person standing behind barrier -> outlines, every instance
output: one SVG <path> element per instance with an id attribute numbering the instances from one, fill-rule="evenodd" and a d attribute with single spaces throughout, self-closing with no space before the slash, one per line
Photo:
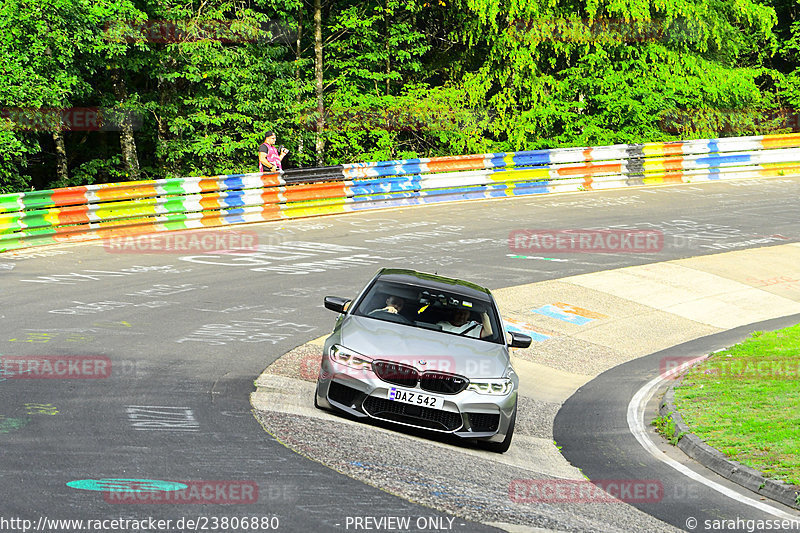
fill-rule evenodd
<path id="1" fill-rule="evenodd" d="M 274 172 L 282 170 L 282 160 L 289 150 L 282 146 L 280 148 L 280 154 L 274 145 L 276 141 L 276 134 L 270 131 L 266 133 L 264 142 L 260 145 L 258 150 L 259 162 L 259 172 L 265 172 L 270 171 Z"/>

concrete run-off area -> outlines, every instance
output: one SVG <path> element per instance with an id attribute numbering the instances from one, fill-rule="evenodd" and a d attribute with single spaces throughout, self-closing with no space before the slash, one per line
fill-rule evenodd
<path id="1" fill-rule="evenodd" d="M 531 501 L 513 492 L 522 482 L 539 485 L 552 481 L 568 483 L 586 480 L 580 471 L 565 460 L 553 440 L 552 423 L 562 403 L 584 384 L 606 370 L 623 363 L 687 341 L 745 325 L 800 312 L 800 244 L 788 244 L 590 273 L 493 291 L 509 327 L 529 333 L 535 340 L 530 348 L 514 350 L 513 361 L 521 380 L 517 429 L 511 449 L 502 456 L 424 434 L 414 434 L 350 420 L 313 408 L 313 393 L 324 337 L 292 350 L 269 366 L 257 381 L 251 401 L 264 428 L 291 449 L 357 479 L 435 509 L 512 531 L 571 530 L 620 531 L 672 531 L 676 529 L 619 501 Z M 669 360 L 662 367 L 671 369 Z"/>

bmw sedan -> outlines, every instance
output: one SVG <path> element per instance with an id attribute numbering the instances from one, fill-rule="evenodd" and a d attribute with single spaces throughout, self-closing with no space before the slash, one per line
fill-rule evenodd
<path id="1" fill-rule="evenodd" d="M 467 439 L 476 439 L 480 446 L 499 453 L 508 451 L 515 426 L 519 380 L 510 362 L 509 347 L 529 347 L 532 338 L 505 330 L 495 302 L 489 290 L 465 281 L 403 269 L 382 269 L 354 300 L 330 296 L 324 299 L 325 307 L 339 313 L 333 332 L 325 341 L 314 402 L 317 407 L 343 412 L 358 418 L 372 418 L 399 425 L 455 435 Z"/>

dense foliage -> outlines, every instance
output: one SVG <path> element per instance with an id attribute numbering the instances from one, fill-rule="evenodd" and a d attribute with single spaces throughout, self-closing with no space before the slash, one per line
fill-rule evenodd
<path id="1" fill-rule="evenodd" d="M 256 171 L 256 149 L 269 129 L 291 150 L 286 167 L 480 152 L 784 132 L 797 125 L 793 109 L 800 104 L 800 0 L 382 0 L 193 0 L 2 0 L 0 16 L 0 193 L 98 182 Z M 82 121 L 93 110 L 101 110 L 97 128 Z"/>

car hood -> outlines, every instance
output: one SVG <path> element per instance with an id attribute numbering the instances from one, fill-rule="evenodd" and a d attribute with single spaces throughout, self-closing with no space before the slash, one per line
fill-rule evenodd
<path id="1" fill-rule="evenodd" d="M 426 329 L 384 321 L 367 317 L 350 315 L 341 323 L 340 338 L 343 346 L 373 359 L 384 359 L 412 365 L 421 371 L 438 370 L 455 373 L 471 378 L 494 378 L 503 376 L 509 363 L 507 348 L 503 345 Z"/>

